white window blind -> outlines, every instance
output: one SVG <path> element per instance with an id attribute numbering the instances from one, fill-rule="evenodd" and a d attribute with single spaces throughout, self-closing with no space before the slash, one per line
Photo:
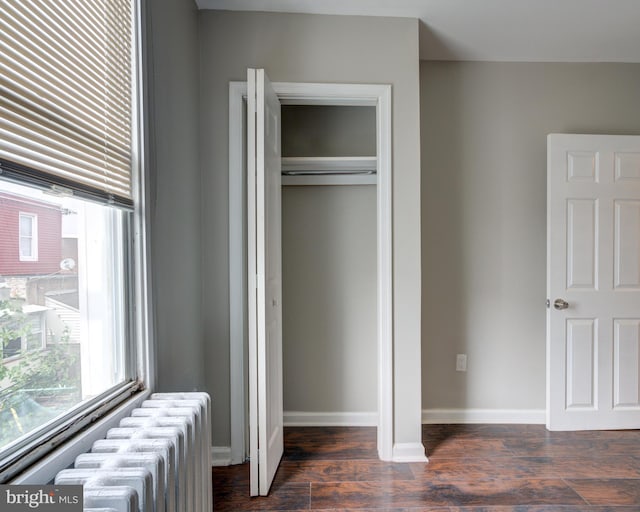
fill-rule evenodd
<path id="1" fill-rule="evenodd" d="M 133 85 L 132 67 L 133 9 L 131 0 L 0 0 L 0 160 L 3 170 L 15 163 L 15 169 L 34 170 L 50 178 L 52 182 L 108 198 L 124 204 L 131 204 L 132 131 Z"/>

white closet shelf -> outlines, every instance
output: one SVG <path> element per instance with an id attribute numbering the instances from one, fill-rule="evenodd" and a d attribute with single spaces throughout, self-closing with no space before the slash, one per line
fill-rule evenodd
<path id="1" fill-rule="evenodd" d="M 367 157 L 281 157 L 282 172 L 312 172 L 314 171 L 325 172 L 376 171 L 377 163 L 377 159 L 375 156 Z"/>
<path id="2" fill-rule="evenodd" d="M 282 185 L 353 185 L 376 184 L 377 157 L 281 157 L 282 179 Z"/>

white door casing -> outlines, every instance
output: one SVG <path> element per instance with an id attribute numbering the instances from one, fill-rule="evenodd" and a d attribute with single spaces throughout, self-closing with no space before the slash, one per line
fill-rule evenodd
<path id="1" fill-rule="evenodd" d="M 393 425 L 394 421 L 393 392 L 393 293 L 392 228 L 391 85 L 298 83 L 281 82 L 272 84 L 282 102 L 304 105 L 360 105 L 377 106 L 377 208 L 378 354 L 378 453 L 381 460 L 393 460 L 397 451 L 394 446 Z M 242 201 L 244 185 L 243 141 L 245 137 L 242 120 L 243 97 L 249 93 L 245 82 L 231 82 L 229 88 L 229 151 L 230 155 L 229 174 L 229 230 L 230 234 L 229 261 L 230 316 L 231 402 L 231 450 L 233 464 L 245 461 L 245 446 L 244 435 L 246 423 L 244 400 L 246 383 L 244 368 L 245 340 L 251 327 L 244 328 L 245 307 L 250 318 L 249 301 L 239 290 L 245 290 L 244 267 L 239 264 L 244 260 L 243 230 L 245 215 L 252 215 Z M 403 456 L 401 461 L 425 461 L 424 448 L 417 442 L 414 451 Z M 247 253 L 253 249 L 247 244 Z M 249 415 L 249 423 L 255 420 Z"/>
<path id="2" fill-rule="evenodd" d="M 267 495 L 283 453 L 282 317 L 281 217 L 280 111 L 280 102 L 263 69 L 249 69 L 247 82 L 248 98 L 247 118 L 248 150 L 247 172 L 248 244 L 249 359 L 250 451 L 250 492 L 252 496 Z"/>
<path id="3" fill-rule="evenodd" d="M 640 136 L 566 135 L 553 134 L 548 136 L 547 290 L 550 303 L 547 313 L 547 427 L 551 430 L 575 430 L 640 428 Z"/>

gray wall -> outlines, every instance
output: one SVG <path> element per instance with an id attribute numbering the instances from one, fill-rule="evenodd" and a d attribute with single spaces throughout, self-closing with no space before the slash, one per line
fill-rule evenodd
<path id="1" fill-rule="evenodd" d="M 214 444 L 224 446 L 230 444 L 229 401 L 228 206 L 228 85 L 230 80 L 245 80 L 247 66 L 265 67 L 272 81 L 386 83 L 393 85 L 394 243 L 395 308 L 394 312 L 396 417 L 395 442 L 419 442 L 420 438 L 420 182 L 418 25 L 416 20 L 376 18 L 203 11 L 200 15 L 201 99 L 200 137 L 201 151 L 203 222 L 203 294 L 207 388 L 215 393 Z"/>
<path id="2" fill-rule="evenodd" d="M 283 253 L 283 347 L 284 411 L 325 412 L 377 412 L 377 358 L 376 189 L 374 185 L 356 186 L 283 186 L 282 225 Z"/>
<path id="3" fill-rule="evenodd" d="M 204 389 L 204 367 L 202 339 L 201 288 L 201 253 L 200 176 L 198 153 L 198 63 L 197 11 L 194 2 L 181 0 L 147 1 L 147 34 L 149 45 L 148 65 L 151 78 L 150 101 L 150 137 L 151 141 L 150 170 L 151 261 L 156 325 L 157 387 L 160 391 Z"/>
<path id="4" fill-rule="evenodd" d="M 545 403 L 546 195 L 546 134 L 557 133 L 640 134 L 640 64 L 582 64 L 421 62 L 422 189 L 423 321 L 423 408 L 544 409 Z M 468 353 L 468 373 L 455 372 L 455 353 Z"/>
<path id="5" fill-rule="evenodd" d="M 329 157 L 346 156 L 376 156 L 376 108 L 372 106 L 330 106 L 308 105 L 283 105 L 281 109 L 282 115 L 282 156 L 312 157 L 325 156 Z"/>

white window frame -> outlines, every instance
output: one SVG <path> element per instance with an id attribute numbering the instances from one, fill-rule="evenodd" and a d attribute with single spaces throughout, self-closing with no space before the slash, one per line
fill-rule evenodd
<path id="1" fill-rule="evenodd" d="M 124 349 L 125 355 L 123 380 L 91 399 L 72 407 L 50 422 L 36 428 L 25 437 L 3 447 L 0 458 L 0 483 L 45 483 L 53 479 L 57 473 L 70 464 L 65 457 L 68 447 L 73 445 L 76 437 L 86 442 L 88 431 L 84 430 L 96 422 L 96 418 L 100 418 L 100 423 L 110 420 L 113 414 L 117 414 L 123 404 L 139 403 L 140 397 L 147 397 L 152 387 L 149 365 L 151 360 L 145 356 L 149 351 L 148 345 L 149 317 L 147 282 L 148 267 L 143 261 L 148 245 L 146 237 L 149 228 L 141 211 L 145 201 L 140 201 L 133 210 L 125 210 L 121 216 L 122 249 L 124 292 L 122 299 L 126 304 L 126 318 L 120 319 L 126 323 Z M 26 338 L 21 336 L 21 352 L 7 359 L 3 359 L 2 363 L 18 360 L 25 354 Z M 13 180 L 29 188 L 31 184 Z M 48 461 L 43 469 L 40 465 L 40 461 Z M 86 452 L 91 446 L 81 444 Z M 137 169 L 134 174 L 137 178 L 141 171 Z M 81 452 L 73 452 L 74 459 Z M 63 460 L 67 466 L 59 465 Z M 116 210 L 121 207 L 110 206 Z M 144 190 L 141 183 L 140 193 Z M 37 185 L 33 188 L 44 188 Z M 42 474 L 48 475 L 43 479 Z"/>
<path id="2" fill-rule="evenodd" d="M 24 212 L 19 212 L 18 233 L 18 238 L 19 260 L 26 262 L 38 262 L 38 215 L 36 214 Z M 31 219 L 31 226 L 32 230 L 30 235 L 31 241 L 30 245 L 31 249 L 31 255 L 24 255 L 22 251 L 22 239 L 29 238 L 27 235 L 23 235 L 22 230 L 22 218 L 27 218 Z"/>

